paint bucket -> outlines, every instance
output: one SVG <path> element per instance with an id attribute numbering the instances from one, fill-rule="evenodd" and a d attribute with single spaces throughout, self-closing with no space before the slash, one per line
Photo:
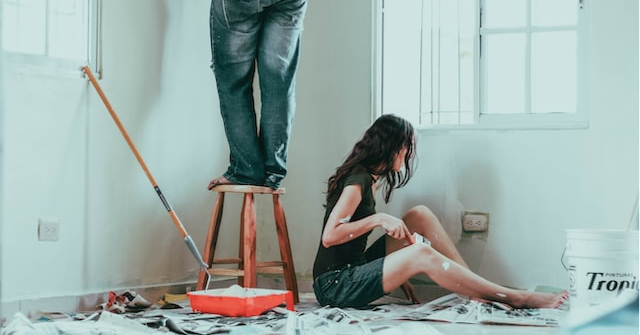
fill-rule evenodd
<path id="1" fill-rule="evenodd" d="M 639 249 L 638 231 L 593 229 L 568 229 L 566 247 L 563 257 L 563 264 L 568 272 L 570 299 L 571 310 L 581 309 L 599 305 L 618 296 L 624 289 L 633 289 L 638 291 Z"/>

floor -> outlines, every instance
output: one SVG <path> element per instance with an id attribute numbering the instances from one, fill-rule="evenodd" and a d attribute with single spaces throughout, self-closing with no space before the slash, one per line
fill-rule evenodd
<path id="1" fill-rule="evenodd" d="M 540 327 L 518 326 L 490 325 L 478 325 L 456 324 L 432 324 L 432 326 L 443 334 L 460 335 L 522 335 L 551 334 L 549 335 L 558 334 L 567 334 L 563 330 L 558 328 Z"/>
<path id="2" fill-rule="evenodd" d="M 486 305 L 457 296 L 439 288 L 416 286 L 418 296 L 425 299 L 423 304 L 409 304 L 401 292 L 395 292 L 375 302 L 367 309 L 343 309 L 323 307 L 318 304 L 313 293 L 300 293 L 300 302 L 293 306 L 282 303 L 284 299 L 266 308 L 264 312 L 252 317 L 236 317 L 194 312 L 187 294 L 191 285 L 181 287 L 172 287 L 173 293 L 159 292 L 155 289 L 143 291 L 108 292 L 108 300 L 98 302 L 103 308 L 108 303 L 131 292 L 137 296 L 121 309 L 110 312 L 100 308 L 83 312 L 46 312 L 30 313 L 28 317 L 19 312 L 0 326 L 0 335 L 45 334 L 125 334 L 129 335 L 146 334 L 287 334 L 306 335 L 325 334 L 355 334 L 370 333 L 384 335 L 396 334 L 447 335 L 539 335 L 543 334 L 572 335 L 640 335 L 640 294 L 635 290 L 627 290 L 611 303 L 603 304 L 596 309 L 578 311 L 570 310 L 568 303 L 555 310 L 522 310 L 508 311 L 497 305 Z M 231 289 L 234 282 L 220 281 L 202 293 L 222 296 L 214 291 Z M 279 282 L 259 282 L 259 287 L 275 287 L 268 290 L 286 294 Z M 299 281 L 300 292 L 312 292 L 308 283 Z"/>
<path id="3" fill-rule="evenodd" d="M 301 294 L 300 303 L 295 305 L 295 312 L 288 311 L 284 304 L 259 315 L 251 317 L 225 317 L 203 313 L 193 313 L 188 299 L 184 301 L 185 295 L 173 295 L 164 305 L 154 304 L 150 308 L 138 309 L 128 309 L 122 314 L 103 311 L 94 311 L 67 313 L 44 313 L 28 318 L 18 314 L 8 321 L 0 331 L 0 335 L 39 334 L 182 334 L 357 334 L 365 333 L 388 334 L 418 334 L 495 335 L 567 334 L 559 327 L 466 324 L 462 323 L 405 320 L 389 316 L 394 313 L 402 313 L 413 310 L 415 305 L 409 305 L 405 300 L 392 297 L 386 297 L 376 302 L 377 308 L 367 310 L 333 309 L 322 308 L 315 300 L 313 294 Z"/>
<path id="4" fill-rule="evenodd" d="M 318 304 L 312 291 L 310 283 L 299 281 L 300 297 L 300 302 L 292 306 L 278 302 L 266 308 L 265 312 L 252 317 L 236 317 L 194 312 L 187 294 L 191 286 L 173 287 L 177 291 L 159 292 L 155 289 L 145 291 L 109 292 L 108 299 L 117 297 L 113 300 L 104 300 L 93 310 L 82 312 L 40 312 L 28 317 L 19 313 L 0 326 L 0 335 L 45 334 L 125 334 L 129 335 L 146 334 L 287 334 L 306 335 L 325 334 L 354 334 L 371 333 L 385 335 L 395 334 L 450 335 L 539 335 L 543 334 L 558 335 L 640 335 L 640 294 L 634 291 L 599 311 L 593 310 L 595 317 L 574 312 L 569 314 L 569 303 L 556 310 L 525 310 L 507 311 L 496 305 L 481 304 L 450 293 L 442 288 L 425 285 L 414 286 L 425 303 L 410 305 L 400 290 L 376 301 L 367 309 L 343 309 L 323 307 Z M 100 309 L 128 292 L 134 292 L 137 297 L 121 309 L 110 312 Z M 268 279 L 258 282 L 258 287 L 272 287 L 266 290 L 284 294 L 283 283 Z M 213 283 L 205 293 L 220 296 L 214 291 L 231 289 L 235 281 L 221 281 Z M 585 320 L 577 327 L 569 327 L 576 315 Z M 145 301 L 147 305 L 139 305 L 139 301 Z"/>

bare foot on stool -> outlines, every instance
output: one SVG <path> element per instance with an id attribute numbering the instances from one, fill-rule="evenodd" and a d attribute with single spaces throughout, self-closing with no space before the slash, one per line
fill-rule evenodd
<path id="1" fill-rule="evenodd" d="M 208 190 L 210 190 L 214 188 L 215 186 L 222 185 L 232 184 L 233 183 L 223 176 L 221 176 L 212 180 L 211 180 L 208 186 Z"/>

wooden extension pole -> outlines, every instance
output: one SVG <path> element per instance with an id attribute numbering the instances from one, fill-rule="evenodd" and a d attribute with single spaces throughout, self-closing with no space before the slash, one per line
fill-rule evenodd
<path id="1" fill-rule="evenodd" d="M 206 269 L 210 268 L 203 260 L 199 252 L 192 239 L 185 229 L 180 220 L 164 196 L 137 149 L 111 105 L 92 72 L 88 66 L 84 66 L 83 69 L 87 75 L 91 83 L 94 87 L 104 104 L 126 141 L 140 165 L 159 197 L 169 214 L 174 224 L 183 238 L 187 246 L 202 268 Z"/>

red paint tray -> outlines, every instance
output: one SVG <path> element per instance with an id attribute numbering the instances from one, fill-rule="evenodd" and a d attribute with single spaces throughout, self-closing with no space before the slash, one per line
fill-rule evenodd
<path id="1" fill-rule="evenodd" d="M 285 303 L 288 310 L 294 311 L 293 295 L 291 291 L 250 288 L 243 288 L 235 285 L 229 288 L 189 292 L 187 294 L 190 300 L 191 307 L 194 312 L 198 312 L 216 314 L 227 316 L 254 316 L 259 315 L 272 308 Z"/>

